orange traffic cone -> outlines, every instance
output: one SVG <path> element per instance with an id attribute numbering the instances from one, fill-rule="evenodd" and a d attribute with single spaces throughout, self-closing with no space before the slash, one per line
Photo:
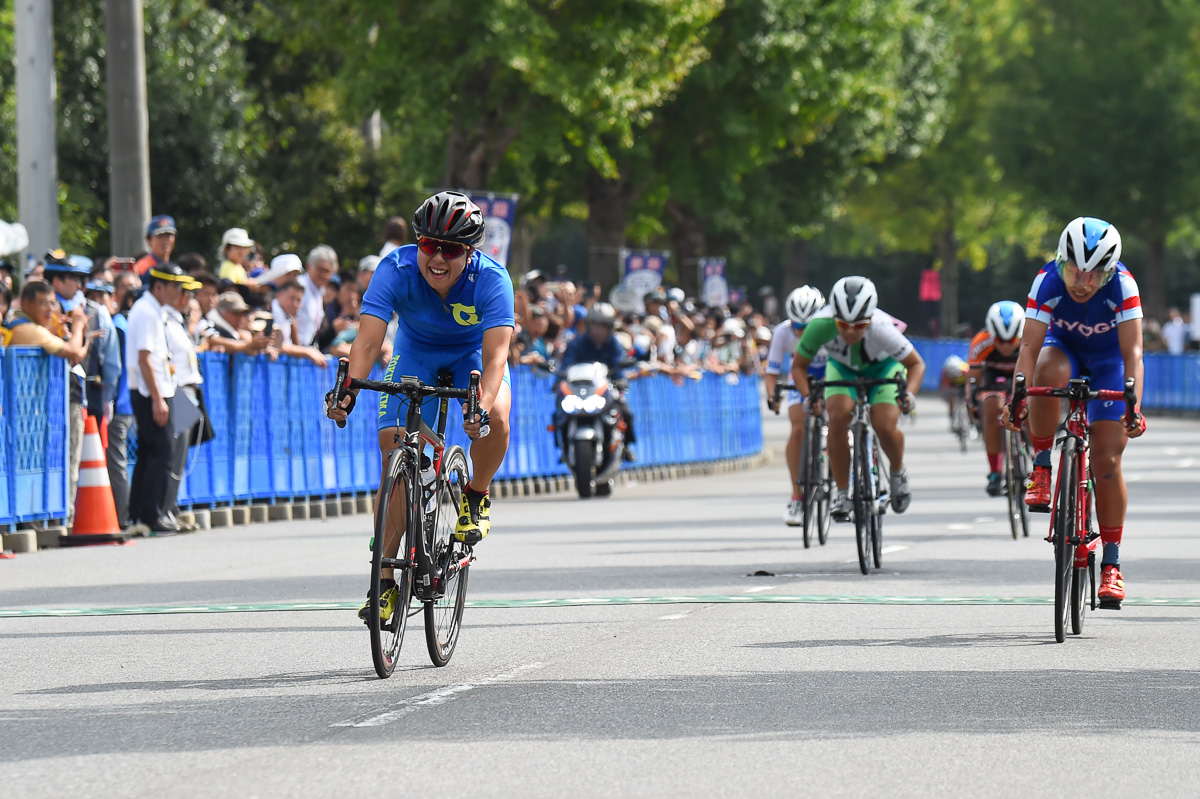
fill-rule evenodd
<path id="1" fill-rule="evenodd" d="M 96 419 L 88 415 L 85 420 L 85 429 L 77 491 L 75 519 L 70 534 L 59 539 L 62 545 L 70 546 L 115 543 L 124 543 L 128 537 L 120 531 L 106 465 L 105 452 L 102 446 Z"/>

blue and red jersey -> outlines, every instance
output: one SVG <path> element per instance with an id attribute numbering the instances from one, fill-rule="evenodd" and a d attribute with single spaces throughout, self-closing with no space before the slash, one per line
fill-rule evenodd
<path id="1" fill-rule="evenodd" d="M 1129 270 L 1118 262 L 1116 274 L 1087 302 L 1080 303 L 1072 299 L 1061 277 L 1056 262 L 1052 261 L 1042 268 L 1033 283 L 1028 296 L 1026 318 L 1042 322 L 1049 326 L 1048 334 L 1075 352 L 1087 355 L 1115 355 L 1120 353 L 1117 326 L 1123 322 L 1143 317 L 1138 286 Z"/>

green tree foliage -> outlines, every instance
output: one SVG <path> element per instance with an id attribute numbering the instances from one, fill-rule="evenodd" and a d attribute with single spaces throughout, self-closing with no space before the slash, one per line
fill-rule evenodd
<path id="1" fill-rule="evenodd" d="M 1022 52 L 1005 71 L 1006 94 L 994 117 L 998 160 L 1020 189 L 1037 196 L 1062 224 L 1075 216 L 1097 216 L 1115 223 L 1126 237 L 1136 236 L 1146 244 L 1145 268 L 1135 263 L 1148 313 L 1160 315 L 1166 302 L 1164 269 L 1167 237 L 1186 215 L 1193 215 L 1200 206 L 1200 8 L 1195 3 L 1165 0 L 1125 3 L 1118 0 L 1052 0 L 1031 5 L 1021 20 L 1025 39 Z"/>
<path id="2" fill-rule="evenodd" d="M 1010 34 L 1020 9 L 1018 0 L 983 4 L 966 0 L 944 5 L 946 28 L 954 31 L 953 52 L 958 69 L 948 100 L 949 112 L 945 132 L 937 143 L 914 159 L 907 154 L 887 160 L 851 197 L 846 212 L 848 239 L 843 235 L 843 249 L 854 251 L 932 252 L 943 277 L 943 330 L 953 330 L 959 322 L 959 262 L 979 271 L 989 266 L 989 252 L 1016 246 L 1034 250 L 1042 244 L 1051 226 L 1043 211 L 1006 183 L 994 152 L 995 144 L 989 122 L 1003 89 L 999 73 L 1005 63 L 1014 56 L 1017 45 Z M 1023 277 L 1016 280 L 1027 289 L 1029 281 Z"/>
<path id="3" fill-rule="evenodd" d="M 850 183 L 869 165 L 897 152 L 912 158 L 941 132 L 947 92 L 954 71 L 945 20 L 930 12 L 936 5 L 917 0 L 824 3 L 813 0 L 731 0 L 706 35 L 712 57 L 692 71 L 677 95 L 662 111 L 656 162 L 658 178 L 670 187 L 665 213 L 671 224 L 677 254 L 690 259 L 748 236 L 805 237 L 818 230 L 837 209 Z"/>

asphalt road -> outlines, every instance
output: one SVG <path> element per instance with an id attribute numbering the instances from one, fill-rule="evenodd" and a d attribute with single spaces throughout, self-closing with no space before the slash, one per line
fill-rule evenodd
<path id="1" fill-rule="evenodd" d="M 1012 541 L 1001 500 L 985 497 L 983 452 L 957 453 L 936 402 L 923 399 L 918 426 L 907 429 L 914 500 L 908 514 L 886 516 L 884 569 L 865 578 L 857 570 L 851 525 L 836 525 L 827 547 L 807 550 L 781 521 L 787 486 L 783 464 L 739 474 L 623 487 L 611 500 L 536 499 L 495 503 L 494 529 L 471 572 L 471 599 L 458 651 L 446 669 L 430 667 L 416 616 L 396 675 L 383 682 L 373 674 L 365 629 L 348 609 L 0 618 L 0 797 L 383 796 L 421 791 L 470 796 L 998 796 L 1195 796 L 1200 776 L 1200 601 L 1200 547 L 1194 515 L 1200 503 L 1200 423 L 1159 418 L 1126 455 L 1132 498 L 1123 562 L 1130 601 L 1122 611 L 1093 613 L 1083 635 L 1055 645 L 1050 606 L 1052 551 L 1038 536 Z M 0 609 L 178 606 L 208 608 L 356 602 L 366 590 L 368 516 L 228 529 L 128 546 L 52 551 L 0 562 Z M 770 417 L 767 439 L 779 449 L 783 422 Z"/>

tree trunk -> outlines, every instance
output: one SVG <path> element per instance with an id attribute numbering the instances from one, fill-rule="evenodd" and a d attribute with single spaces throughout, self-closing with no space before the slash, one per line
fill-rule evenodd
<path id="1" fill-rule="evenodd" d="M 1147 241 L 1148 248 L 1146 261 L 1145 280 L 1138 283 L 1143 303 L 1143 312 L 1147 318 L 1165 319 L 1166 303 L 1165 270 L 1166 250 L 1165 235 L 1159 234 Z"/>
<path id="2" fill-rule="evenodd" d="M 621 277 L 619 259 L 619 253 L 624 244 L 630 210 L 637 196 L 626 175 L 615 181 L 606 179 L 593 169 L 589 169 L 584 181 L 584 193 L 588 208 L 587 232 L 589 249 L 588 266 L 588 278 L 599 283 L 605 291 L 618 283 Z"/>
<path id="3" fill-rule="evenodd" d="M 807 283 L 807 240 L 797 238 L 786 242 L 783 259 L 783 292 L 779 297 L 784 297 L 791 291 Z"/>
<path id="4" fill-rule="evenodd" d="M 549 219 L 544 217 L 535 219 L 527 215 L 519 215 L 518 219 L 513 228 L 512 239 L 507 267 L 511 274 L 518 277 L 528 272 L 531 268 L 531 256 L 532 248 L 545 232 L 549 225 Z"/>
<path id="5" fill-rule="evenodd" d="M 699 259 L 710 254 L 707 250 L 707 242 L 705 226 L 691 208 L 683 204 L 671 200 L 666 203 L 666 210 L 671 222 L 671 236 L 674 248 L 673 259 L 677 267 L 678 285 L 687 296 L 699 296 L 700 288 L 698 265 Z"/>
<path id="6" fill-rule="evenodd" d="M 955 336 L 959 319 L 958 300 L 959 272 L 959 262 L 957 254 L 957 243 L 953 221 L 949 223 L 935 238 L 935 248 L 942 264 L 941 273 L 941 336 Z"/>

